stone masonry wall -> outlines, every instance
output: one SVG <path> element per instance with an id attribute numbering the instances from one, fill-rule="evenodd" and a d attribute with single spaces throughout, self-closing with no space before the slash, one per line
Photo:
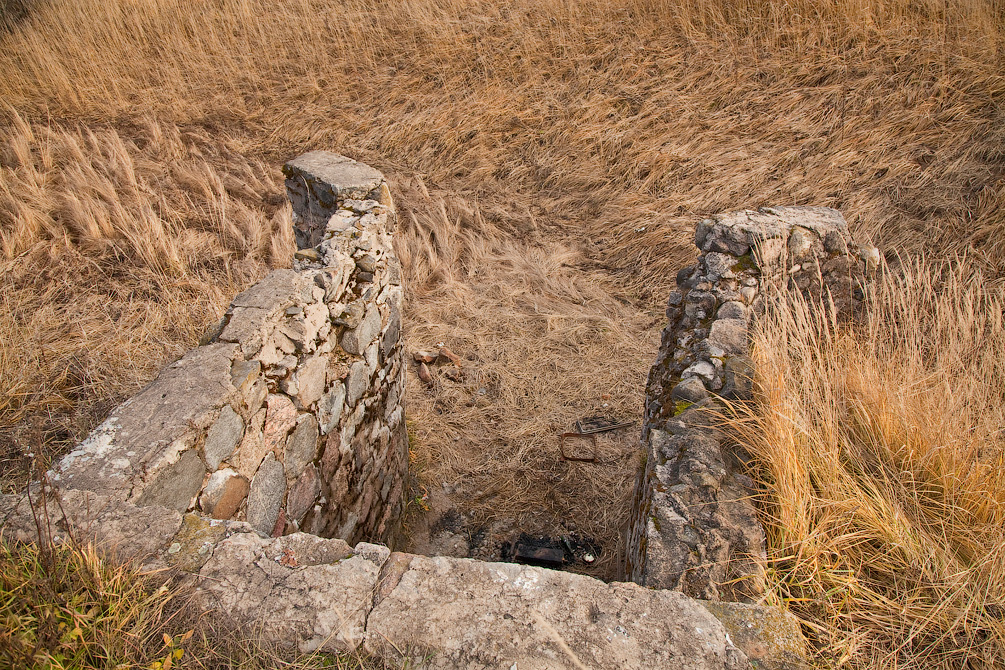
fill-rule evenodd
<path id="1" fill-rule="evenodd" d="M 879 262 L 876 248 L 860 248 L 852 241 L 844 218 L 835 210 L 816 207 L 779 207 L 720 215 L 698 223 L 695 241 L 701 252 L 696 265 L 682 269 L 677 276 L 678 289 L 670 294 L 660 350 L 647 382 L 643 441 L 646 463 L 637 484 L 627 546 L 626 577 L 637 583 L 660 589 L 674 589 L 707 601 L 755 602 L 762 592 L 765 538 L 750 500 L 752 482 L 744 473 L 747 455 L 715 427 L 715 414 L 727 411 L 723 401 L 742 402 L 750 400 L 754 365 L 748 356 L 751 321 L 765 310 L 766 295 L 773 289 L 801 291 L 813 300 L 830 299 L 840 313 L 851 311 L 862 294 L 864 278 Z"/>
<path id="2" fill-rule="evenodd" d="M 839 215 L 826 209 L 769 210 L 718 217 L 700 224 L 697 242 L 704 252 L 697 266 L 682 272 L 668 311 L 670 323 L 648 385 L 646 424 L 647 468 L 638 485 L 628 570 L 635 583 L 612 583 L 532 566 L 398 553 L 376 543 L 394 540 L 408 466 L 401 342 L 401 272 L 390 245 L 395 214 L 386 184 L 378 171 L 335 154 L 311 152 L 284 166 L 298 245 L 292 269 L 276 271 L 234 299 L 221 323 L 202 342 L 121 407 L 25 495 L 0 495 L 0 532 L 13 541 L 93 543 L 99 550 L 150 571 L 169 569 L 187 573 L 207 617 L 252 628 L 259 639 L 300 649 L 372 654 L 398 665 L 426 668 L 680 668 L 685 670 L 804 669 L 806 647 L 796 620 L 781 609 L 731 600 L 753 600 L 763 540 L 751 507 L 740 499 L 747 485 L 734 460 L 743 456 L 724 443 L 695 408 L 713 405 L 712 394 L 741 400 L 750 394 L 746 331 L 751 315 L 763 307 L 761 276 L 774 267 L 807 292 L 841 284 L 855 257 L 843 253 L 847 234 Z M 731 570 L 752 579 L 730 586 Z"/>
<path id="3" fill-rule="evenodd" d="M 214 519 L 244 520 L 262 534 L 277 536 L 301 529 L 327 538 L 390 540 L 402 508 L 404 478 L 407 473 L 407 440 L 403 412 L 404 369 L 400 339 L 401 279 L 390 244 L 395 214 L 381 173 L 339 156 L 314 151 L 284 166 L 299 241 L 313 243 L 295 254 L 292 269 L 276 270 L 235 298 L 218 327 L 198 347 L 167 368 L 150 385 L 120 407 L 74 451 L 61 460 L 50 477 L 63 488 L 111 492 L 117 499 L 141 506 L 158 505 L 181 512 L 194 511 Z"/>

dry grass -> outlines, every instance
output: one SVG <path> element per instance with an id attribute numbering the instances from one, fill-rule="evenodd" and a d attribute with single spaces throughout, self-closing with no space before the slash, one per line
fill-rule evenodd
<path id="1" fill-rule="evenodd" d="M 299 654 L 263 641 L 254 631 L 220 628 L 193 607 L 191 586 L 163 575 L 150 575 L 108 560 L 90 545 L 24 545 L 0 537 L 0 669 L 43 668 L 50 670 L 99 670 L 126 668 L 223 670 L 238 667 L 248 670 L 287 668 L 291 670 L 388 670 L 405 666 L 385 663 L 358 653 L 330 654 Z"/>
<path id="2" fill-rule="evenodd" d="M 1002 391 L 1005 386 L 1005 291 L 993 287 L 967 262 L 925 263 L 909 262 L 902 276 L 888 277 L 880 284 L 868 322 L 855 329 L 833 326 L 822 311 L 796 299 L 782 300 L 760 324 L 756 342 L 758 410 L 737 426 L 755 456 L 772 556 L 773 595 L 805 620 L 825 666 L 871 668 L 1002 668 L 1005 657 L 1005 626 L 1002 619 L 1005 588 L 1005 412 Z"/>
<path id="3" fill-rule="evenodd" d="M 560 515 L 591 488 L 596 522 L 612 534 L 628 460 L 624 445 L 609 454 L 611 470 L 555 463 L 554 434 L 605 401 L 622 417 L 637 416 L 642 377 L 655 347 L 658 310 L 675 271 L 694 254 L 689 241 L 696 219 L 713 212 L 772 203 L 838 206 L 859 235 L 887 248 L 944 255 L 965 250 L 995 283 L 1005 276 L 1005 50 L 1002 0 L 789 1 L 662 0 L 403 0 L 399 2 L 219 0 L 195 8 L 183 0 L 4 2 L 3 11 L 32 7 L 26 18 L 0 32 L 0 287 L 6 316 L 0 319 L 0 445 L 5 489 L 23 482 L 22 452 L 57 453 L 87 432 L 108 410 L 189 346 L 236 292 L 290 256 L 291 242 L 277 166 L 304 149 L 332 149 L 379 166 L 393 182 L 403 229 L 397 246 L 408 267 L 407 345 L 414 349 L 442 339 L 471 361 L 469 379 L 427 391 L 411 380 L 408 401 L 429 480 L 470 482 L 472 515 L 527 514 L 526 501 Z"/>

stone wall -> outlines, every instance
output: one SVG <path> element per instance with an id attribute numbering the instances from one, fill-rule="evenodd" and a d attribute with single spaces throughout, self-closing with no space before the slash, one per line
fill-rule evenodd
<path id="1" fill-rule="evenodd" d="M 204 338 L 203 344 L 163 371 L 153 383 L 121 406 L 82 444 L 59 462 L 50 477 L 63 488 L 111 492 L 116 499 L 142 506 L 157 505 L 182 512 L 198 512 L 211 518 L 245 521 L 264 535 L 281 535 L 301 529 L 325 537 L 387 541 L 392 537 L 402 506 L 408 459 L 403 409 L 404 371 L 400 339 L 401 271 L 390 246 L 395 214 L 381 173 L 340 156 L 315 151 L 284 166 L 299 242 L 309 246 L 296 252 L 292 269 L 276 270 L 235 298 L 218 327 Z"/>
<path id="2" fill-rule="evenodd" d="M 840 313 L 852 311 L 862 294 L 865 276 L 878 264 L 878 250 L 856 246 L 839 211 L 816 207 L 780 207 L 720 215 L 697 224 L 695 242 L 701 252 L 697 263 L 678 272 L 677 289 L 670 294 L 660 350 L 647 382 L 643 434 L 645 465 L 637 483 L 627 545 L 626 578 L 648 587 L 677 590 L 707 601 L 756 602 L 763 589 L 764 535 L 751 502 L 752 482 L 744 472 L 748 456 L 715 427 L 717 414 L 727 412 L 727 403 L 750 400 L 754 366 L 748 355 L 751 320 L 764 313 L 767 295 L 790 290 L 800 291 L 813 300 L 830 300 Z"/>
<path id="3" fill-rule="evenodd" d="M 366 652 L 414 668 L 608 668 L 667 667 L 698 670 L 805 668 L 805 644 L 795 619 L 779 609 L 729 600 L 754 600 L 763 539 L 750 505 L 741 499 L 746 486 L 737 457 L 695 408 L 712 406 L 712 394 L 741 400 L 750 394 L 746 327 L 762 303 L 761 269 L 773 267 L 809 292 L 835 285 L 847 235 L 839 216 L 828 210 L 774 210 L 721 217 L 699 225 L 700 265 L 682 272 L 668 311 L 670 322 L 648 386 L 646 421 L 647 466 L 638 486 L 628 573 L 637 583 L 606 583 L 580 575 L 529 566 L 397 553 L 377 543 L 394 540 L 408 465 L 403 399 L 404 369 L 400 339 L 401 273 L 390 243 L 396 215 L 381 173 L 341 156 L 313 151 L 284 166 L 298 246 L 291 269 L 278 270 L 235 298 L 222 321 L 200 344 L 123 405 L 32 489 L 33 495 L 0 496 L 0 519 L 5 535 L 21 541 L 84 542 L 148 570 L 172 569 L 189 573 L 207 615 L 252 628 L 264 640 L 312 651 Z M 727 585 L 736 572 L 747 580 Z"/>

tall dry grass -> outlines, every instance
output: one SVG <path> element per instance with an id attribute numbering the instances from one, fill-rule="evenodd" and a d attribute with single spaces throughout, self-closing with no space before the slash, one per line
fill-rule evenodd
<path id="1" fill-rule="evenodd" d="M 993 286 L 966 259 L 940 262 L 909 261 L 900 275 L 884 277 L 871 301 L 868 322 L 853 328 L 832 323 L 825 310 L 793 297 L 780 298 L 759 325 L 755 340 L 758 409 L 734 425 L 755 457 L 771 554 L 772 595 L 798 615 L 811 633 L 824 666 L 860 668 L 1001 668 L 1005 662 L 1005 467 L 1005 357 L 1005 290 Z"/>

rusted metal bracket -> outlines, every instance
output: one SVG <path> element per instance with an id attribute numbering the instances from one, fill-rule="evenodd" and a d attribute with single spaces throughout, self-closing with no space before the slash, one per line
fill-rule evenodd
<path id="1" fill-rule="evenodd" d="M 635 422 L 627 422 L 583 430 L 581 422 L 577 422 L 578 432 L 567 432 L 560 434 L 560 450 L 563 460 L 586 462 L 596 462 L 598 446 L 596 439 L 597 434 L 611 431 L 632 426 Z M 590 455 L 581 455 L 572 445 L 577 442 L 589 442 L 588 451 Z"/>
<path id="2" fill-rule="evenodd" d="M 563 460 L 573 461 L 594 462 L 596 461 L 598 447 L 594 433 L 565 432 L 560 435 L 560 449 Z M 581 441 L 590 443 L 588 448 L 590 455 L 586 456 L 580 455 L 570 448 L 570 441 L 573 442 Z"/>

